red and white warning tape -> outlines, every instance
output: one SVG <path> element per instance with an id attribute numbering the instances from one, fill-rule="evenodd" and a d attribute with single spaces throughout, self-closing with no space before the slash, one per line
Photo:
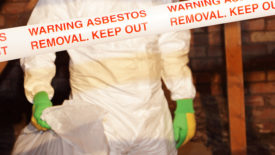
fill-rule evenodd
<path id="1" fill-rule="evenodd" d="M 119 13 L 115 13 L 100 17 L 92 18 L 73 19 L 69 21 L 62 21 L 55 23 L 36 25 L 32 25 L 0 30 L 0 62 L 25 57 L 36 55 L 41 53 L 61 51 L 67 49 L 89 44 L 101 43 L 107 41 L 118 40 L 172 31 L 176 31 L 226 23 L 262 17 L 275 15 L 275 0 L 192 0 L 188 1 L 168 4 L 156 6 L 149 9 L 143 9 Z"/>

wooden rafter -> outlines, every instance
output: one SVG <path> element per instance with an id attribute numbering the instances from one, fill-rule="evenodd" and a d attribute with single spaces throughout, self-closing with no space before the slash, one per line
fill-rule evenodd
<path id="1" fill-rule="evenodd" d="M 227 80 L 227 91 L 228 97 L 229 117 L 230 136 L 231 154 L 233 155 L 246 155 L 246 148 L 247 150 L 246 141 L 246 126 L 245 115 L 244 92 L 243 73 L 242 52 L 241 31 L 240 22 L 225 24 L 225 40 L 226 58 Z"/>

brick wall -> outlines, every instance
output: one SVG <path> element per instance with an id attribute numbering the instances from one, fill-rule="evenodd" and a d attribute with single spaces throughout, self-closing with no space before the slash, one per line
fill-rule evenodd
<path id="1" fill-rule="evenodd" d="M 263 154 L 275 153 L 275 77 L 275 17 L 270 17 L 242 22 L 243 55 L 244 69 L 246 109 L 247 121 L 248 153 Z M 192 30 L 192 39 L 190 55 L 190 66 L 193 72 L 195 82 L 197 89 L 197 97 L 195 98 L 196 118 L 198 122 L 196 137 L 192 140 L 198 142 L 202 142 L 211 149 L 214 154 L 229 154 L 228 116 L 226 86 L 226 75 L 225 66 L 223 26 L 219 25 L 206 28 L 201 28 Z M 0 77 L 0 98 L 4 97 L 8 98 L 0 104 L 4 106 L 14 113 L 24 114 L 30 107 L 25 98 L 23 92 L 23 73 L 20 68 L 18 60 L 12 60 Z M 32 9 L 34 1 L 24 0 L 2 0 L 0 3 L 1 8 L 0 15 L 0 28 L 6 28 L 25 25 Z M 53 82 L 56 92 L 54 99 L 54 103 L 61 103 L 63 99 L 68 97 L 69 90 L 67 64 L 68 66 L 68 56 L 63 52 L 58 53 L 56 64 L 58 68 L 57 74 Z M 12 107 L 5 104 L 6 100 L 14 103 Z M 12 108 L 24 105 L 19 111 Z M 175 108 L 174 103 L 170 103 L 171 111 Z M 21 118 L 14 118 L 15 122 Z"/>
<path id="2" fill-rule="evenodd" d="M 275 67 L 275 39 L 274 35 L 275 29 L 275 17 L 264 18 L 246 21 L 241 22 L 242 28 L 243 61 L 245 85 L 245 99 L 246 105 L 248 148 L 249 153 L 275 153 L 275 105 L 275 85 L 274 81 Z M 212 152 L 219 154 L 227 148 L 229 142 L 228 127 L 228 122 L 226 82 L 223 27 L 219 25 L 206 28 L 201 28 L 193 30 L 193 35 L 192 46 L 190 54 L 190 65 L 194 75 L 194 79 L 198 92 L 196 99 L 196 105 L 198 124 L 198 131 L 194 140 L 202 140 L 213 149 Z"/>
<path id="3" fill-rule="evenodd" d="M 197 89 L 197 96 L 195 99 L 195 105 L 197 124 L 197 132 L 195 137 L 192 141 L 203 141 L 205 145 L 211 148 L 213 154 L 229 154 L 228 120 L 228 114 L 227 110 L 226 85 L 225 73 L 224 50 L 223 27 L 222 25 L 218 25 L 205 28 L 201 28 L 192 30 L 192 39 L 190 55 L 190 66 L 192 70 L 195 84 Z"/>
<path id="4" fill-rule="evenodd" d="M 247 124 L 250 129 L 248 133 L 250 135 L 251 141 L 255 141 L 259 145 L 257 146 L 261 145 L 261 149 L 269 149 L 274 155 L 275 151 L 275 119 L 274 115 L 275 111 L 275 88 L 274 78 L 275 70 L 275 39 L 274 35 L 275 29 L 275 16 L 262 19 L 247 21 L 242 23 L 243 33 L 243 53 L 245 76 L 245 83 L 247 114 Z"/>

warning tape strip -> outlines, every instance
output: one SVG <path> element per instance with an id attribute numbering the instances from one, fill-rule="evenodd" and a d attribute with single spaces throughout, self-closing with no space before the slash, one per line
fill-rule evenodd
<path id="1" fill-rule="evenodd" d="M 54 23 L 25 26 L 0 30 L 0 62 L 25 57 L 32 56 L 43 53 L 60 51 L 76 47 L 105 42 L 124 39 L 173 31 L 177 31 L 227 23 L 275 15 L 275 4 L 274 0 L 194 0 L 190 1 L 180 2 L 156 6 L 148 9 L 143 9 L 119 13 L 115 13 L 100 17 L 92 18 L 87 18 L 73 19 L 69 21 L 62 21 Z"/>

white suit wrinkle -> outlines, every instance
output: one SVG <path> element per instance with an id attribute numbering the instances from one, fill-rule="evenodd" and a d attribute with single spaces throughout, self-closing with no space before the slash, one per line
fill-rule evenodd
<path id="1" fill-rule="evenodd" d="M 162 78 L 172 94 L 172 100 L 190 98 L 194 98 L 195 94 L 195 89 L 193 85 L 191 71 L 187 65 L 190 40 L 190 31 L 171 32 L 162 34 L 93 45 L 71 49 L 67 50 L 70 57 L 70 68 L 71 99 L 83 100 L 100 106 L 108 112 L 103 122 L 105 135 L 106 134 L 112 155 L 126 154 L 133 155 L 147 154 L 154 155 L 174 155 L 177 153 L 174 142 L 172 123 L 171 115 L 161 86 L 161 78 Z M 94 17 L 108 14 L 112 12 L 126 11 L 151 7 L 155 5 L 172 2 L 167 0 L 39 0 L 29 20 L 28 24 L 36 24 L 52 22 L 75 18 L 88 17 Z M 31 103 L 35 94 L 40 91 L 46 91 L 52 98 L 54 91 L 50 82 L 55 74 L 55 53 L 48 53 L 31 57 L 21 59 L 21 64 L 25 72 L 25 81 L 24 85 L 27 98 Z"/>

